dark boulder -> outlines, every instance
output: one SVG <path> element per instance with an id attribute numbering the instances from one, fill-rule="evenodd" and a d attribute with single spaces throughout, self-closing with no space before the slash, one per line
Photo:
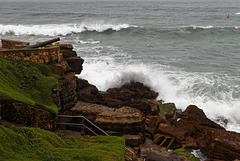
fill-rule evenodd
<path id="1" fill-rule="evenodd" d="M 124 85 L 120 88 L 111 88 L 107 90 L 107 94 L 104 96 L 107 98 L 117 99 L 123 101 L 137 100 L 142 99 L 155 99 L 158 95 L 158 93 L 153 91 L 149 88 L 145 86 L 141 83 L 137 82 L 133 83 L 132 83 Z"/>
<path id="2" fill-rule="evenodd" d="M 75 72 L 76 74 L 80 74 L 83 68 L 82 65 L 84 61 L 82 58 L 78 57 L 67 57 L 69 58 L 65 58 L 65 60 L 69 66 L 70 68 L 69 72 Z"/>
<path id="3" fill-rule="evenodd" d="M 77 78 L 76 77 L 76 82 L 77 86 L 76 91 L 77 93 L 77 97 L 79 101 L 82 101 L 90 103 L 98 103 L 102 102 L 103 98 L 102 95 L 101 95 L 96 87 L 96 86 L 93 85 L 88 83 L 88 81 L 83 79 Z"/>

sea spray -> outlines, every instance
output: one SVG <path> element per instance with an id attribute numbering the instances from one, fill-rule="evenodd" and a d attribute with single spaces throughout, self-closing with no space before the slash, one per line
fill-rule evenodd
<path id="1" fill-rule="evenodd" d="M 219 80 L 210 73 L 188 73 L 180 71 L 168 70 L 164 65 L 163 67 L 152 65 L 146 65 L 141 63 L 135 64 L 131 61 L 125 63 L 127 64 L 120 64 L 114 61 L 114 59 L 109 59 L 105 61 L 94 61 L 94 63 L 88 62 L 84 63 L 84 69 L 80 77 L 89 80 L 89 82 L 97 86 L 101 90 L 107 90 L 108 88 L 119 87 L 126 83 L 135 82 L 141 82 L 145 85 L 158 92 L 159 94 L 157 99 L 161 99 L 165 102 L 174 102 L 178 108 L 185 110 L 187 106 L 193 104 L 204 110 L 207 116 L 211 119 L 226 127 L 229 130 L 240 131 L 240 126 L 236 126 L 240 123 L 240 113 L 238 109 L 240 102 L 237 98 L 232 97 L 230 92 L 225 88 L 234 88 L 223 79 Z M 229 120 L 227 124 L 222 123 L 223 119 Z M 222 83 L 224 86 L 220 87 Z M 239 86 L 234 89 L 237 90 Z M 219 79 L 223 77 L 219 77 Z"/>

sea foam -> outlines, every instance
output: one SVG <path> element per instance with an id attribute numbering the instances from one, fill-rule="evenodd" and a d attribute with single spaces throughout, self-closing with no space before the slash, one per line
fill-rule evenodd
<path id="1" fill-rule="evenodd" d="M 56 24 L 36 25 L 6 25 L 0 24 L 0 34 L 5 35 L 5 34 L 24 35 L 38 35 L 51 36 L 55 36 L 60 35 L 65 36 L 69 34 L 76 33 L 80 33 L 88 31 L 103 32 L 108 31 L 106 30 L 118 31 L 132 27 L 138 27 L 134 25 L 124 24 L 120 24 L 106 23 L 102 21 L 98 21 L 100 22 L 90 22 L 92 23 L 85 22 L 78 24 Z"/>
<path id="2" fill-rule="evenodd" d="M 148 65 L 130 60 L 123 63 L 118 63 L 114 58 L 105 56 L 97 59 L 91 58 L 85 58 L 84 69 L 79 77 L 86 79 L 91 83 L 97 86 L 101 90 L 105 91 L 109 88 L 115 87 L 119 87 L 126 83 L 133 82 L 141 82 L 145 85 L 158 92 L 159 94 L 158 99 L 161 99 L 166 102 L 174 102 L 178 108 L 185 110 L 187 106 L 193 104 L 204 110 L 204 111 L 209 118 L 224 126 L 229 130 L 237 131 L 240 132 L 240 118 L 240 102 L 238 98 L 233 98 L 228 90 L 215 89 L 215 85 L 221 82 L 228 83 L 221 79 L 221 76 L 212 77 L 212 73 L 186 73 L 186 72 L 169 69 L 165 66 L 155 65 Z M 223 119 L 229 120 L 227 124 L 222 124 Z M 231 84 L 227 84 L 223 87 L 231 86 Z M 233 87 L 237 89 L 238 87 Z"/>

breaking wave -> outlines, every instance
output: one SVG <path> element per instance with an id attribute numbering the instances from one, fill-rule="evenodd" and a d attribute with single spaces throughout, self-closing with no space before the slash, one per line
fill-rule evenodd
<path id="1" fill-rule="evenodd" d="M 109 30 L 114 31 L 119 31 L 123 29 L 131 28 L 131 27 L 135 28 L 138 26 L 126 24 L 114 24 L 101 22 L 97 22 L 95 23 L 91 23 L 71 24 L 56 24 L 36 25 L 6 25 L 0 24 L 0 34 L 5 35 L 5 34 L 22 35 L 35 35 L 54 36 L 58 36 L 60 35 L 65 36 L 69 34 L 75 33 L 90 32 L 104 32 Z"/>
<path id="2" fill-rule="evenodd" d="M 213 73 L 188 73 L 179 71 L 169 70 L 163 66 L 148 65 L 140 63 L 133 62 L 130 59 L 128 63 L 120 64 L 114 59 L 106 59 L 106 56 L 103 60 L 87 59 L 83 71 L 79 77 L 86 79 L 91 83 L 97 86 L 101 90 L 105 91 L 109 88 L 115 87 L 119 87 L 126 83 L 132 82 L 141 82 L 145 85 L 158 92 L 159 94 L 158 100 L 159 98 L 166 102 L 174 102 L 178 108 L 184 110 L 188 105 L 193 104 L 197 105 L 199 108 L 203 109 L 207 116 L 211 119 L 224 126 L 227 130 L 240 131 L 240 125 L 239 127 L 240 120 L 239 118 L 240 114 L 239 110 L 240 104 L 238 93 L 231 93 L 231 91 L 235 91 L 240 88 L 231 83 L 233 82 L 227 80 L 233 80 L 236 78 L 231 78 L 227 76 L 223 77 L 222 75 L 213 75 Z M 225 119 L 228 120 L 228 124 L 224 124 Z"/>

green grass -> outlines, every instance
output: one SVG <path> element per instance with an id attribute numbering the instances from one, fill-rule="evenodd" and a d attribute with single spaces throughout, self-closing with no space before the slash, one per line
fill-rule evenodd
<path id="1" fill-rule="evenodd" d="M 199 159 L 194 156 L 194 155 L 189 152 L 188 153 L 185 149 L 179 148 L 181 149 L 177 149 L 171 152 L 174 153 L 175 153 L 179 155 L 184 156 L 190 160 L 193 161 L 201 161 Z"/>
<path id="2" fill-rule="evenodd" d="M 59 76 L 52 73 L 52 70 L 48 66 L 43 64 L 39 64 L 29 61 L 16 61 L 8 59 L 0 59 L 0 100 L 14 100 L 22 102 L 28 104 L 33 105 L 36 103 L 44 105 L 48 111 L 52 112 L 56 114 L 58 113 L 57 107 L 54 103 L 51 96 L 51 91 L 54 86 L 58 84 Z"/>
<path id="3" fill-rule="evenodd" d="M 36 128 L 17 128 L 9 129 L 4 127 L 0 125 L 0 161 L 28 161 L 32 160 L 37 161 L 73 161 L 77 160 L 86 161 L 124 161 L 125 144 L 125 140 L 121 137 L 111 136 L 100 136 L 92 137 L 88 139 L 83 139 L 72 137 L 65 137 L 61 138 L 53 133 Z"/>
<path id="4" fill-rule="evenodd" d="M 105 91 L 99 91 L 99 94 L 104 95 L 109 93 Z"/>
<path id="5" fill-rule="evenodd" d="M 166 103 L 167 104 L 163 104 L 159 106 L 160 110 L 160 114 L 159 112 L 160 116 L 161 114 L 165 114 L 165 112 L 166 112 L 172 108 L 174 107 L 170 104 Z"/>

